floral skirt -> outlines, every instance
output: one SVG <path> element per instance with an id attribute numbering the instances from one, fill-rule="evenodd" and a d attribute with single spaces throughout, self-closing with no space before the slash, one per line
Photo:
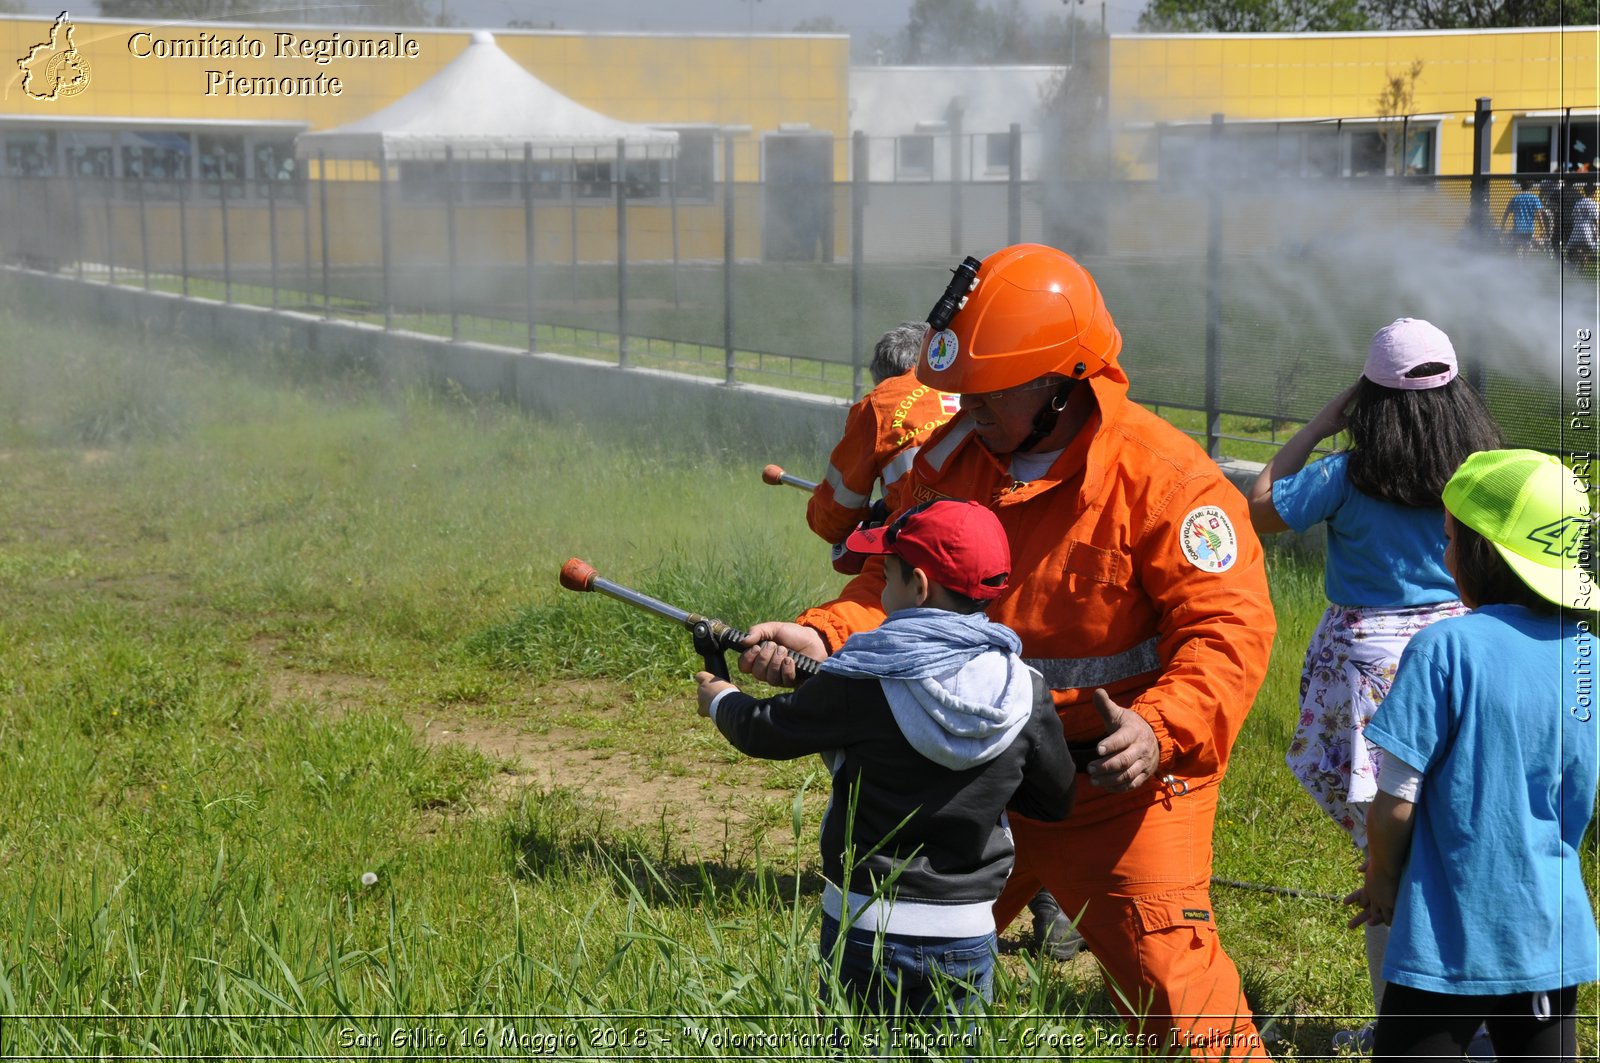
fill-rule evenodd
<path id="1" fill-rule="evenodd" d="M 1288 766 L 1305 789 L 1364 853 L 1366 846 L 1365 809 L 1376 796 L 1382 751 L 1366 742 L 1363 731 L 1391 687 L 1401 652 L 1414 634 L 1438 620 L 1468 612 L 1458 600 L 1430 605 L 1402 608 L 1358 608 L 1329 606 L 1312 637 L 1305 657 L 1300 686 L 1300 713 L 1298 726 L 1286 757 Z"/>

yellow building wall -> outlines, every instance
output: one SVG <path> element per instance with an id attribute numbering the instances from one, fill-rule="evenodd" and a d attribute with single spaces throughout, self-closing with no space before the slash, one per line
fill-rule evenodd
<path id="1" fill-rule="evenodd" d="M 1477 97 L 1489 97 L 1497 116 L 1491 136 L 1492 172 L 1513 171 L 1512 117 L 1518 112 L 1572 108 L 1591 111 L 1600 105 L 1600 27 L 1555 29 L 1276 35 L 1134 35 L 1113 37 L 1110 42 L 1110 116 L 1120 149 L 1138 176 L 1150 176 L 1150 161 L 1142 150 L 1151 122 L 1205 122 L 1216 112 L 1231 120 L 1310 119 L 1378 117 L 1378 100 L 1391 77 L 1403 76 L 1420 60 L 1411 114 L 1441 114 L 1439 173 L 1470 174 L 1473 127 L 1469 120 Z"/>
<path id="2" fill-rule="evenodd" d="M 392 29 L 228 23 L 139 23 L 72 17 L 74 46 L 88 64 L 89 82 L 82 92 L 53 100 L 35 100 L 23 91 L 17 61 L 51 37 L 53 18 L 0 17 L 0 115 L 224 120 L 242 122 L 297 121 L 319 131 L 367 116 L 410 92 L 458 56 L 469 42 L 469 31 L 399 30 L 416 43 L 416 58 L 334 58 L 325 63 L 284 54 L 277 34 L 289 34 L 292 46 L 333 36 L 395 39 Z M 746 36 L 597 34 L 496 30 L 497 45 L 532 73 L 580 103 L 615 118 L 638 123 L 750 125 L 752 141 L 784 124 L 804 123 L 842 139 L 848 136 L 848 38 L 843 36 Z M 242 77 L 324 77 L 323 94 L 304 96 L 230 96 L 208 71 L 233 72 Z M 261 45 L 264 58 L 139 57 L 135 52 L 152 52 L 154 39 L 194 42 L 202 33 Z M 758 180 L 759 151 L 736 151 L 736 180 Z M 835 151 L 835 179 L 848 179 L 847 151 Z M 338 96 L 328 91 L 334 77 L 341 83 Z"/>

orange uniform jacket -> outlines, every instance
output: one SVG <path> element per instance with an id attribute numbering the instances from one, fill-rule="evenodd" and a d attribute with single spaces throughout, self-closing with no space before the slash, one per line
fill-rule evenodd
<path id="1" fill-rule="evenodd" d="M 909 479 L 909 503 L 935 497 L 982 500 L 991 504 L 1010 537 L 1013 565 L 1009 589 L 987 612 L 1019 633 L 1025 658 L 1049 681 L 1069 742 L 1097 740 L 1105 731 L 1091 699 L 1097 685 L 1149 722 L 1160 745 L 1160 776 L 1175 775 L 1193 789 L 1218 781 L 1266 670 L 1275 626 L 1259 541 L 1252 530 L 1244 498 L 1196 444 L 1163 420 L 1126 399 L 1127 379 L 1114 367 L 1090 380 L 1097 410 L 1044 477 L 1019 486 L 973 432 L 970 420 L 960 416 L 923 442 Z M 798 622 L 817 628 L 833 651 L 853 632 L 881 622 L 882 565 L 874 559 L 836 601 L 804 612 Z M 1162 800 L 1169 791 L 1154 782 L 1118 795 L 1090 786 L 1082 788 L 1071 821 L 1083 825 Z"/>
<path id="2" fill-rule="evenodd" d="M 828 543 L 840 543 L 868 514 L 874 483 L 881 478 L 891 512 L 910 505 L 901 495 L 904 479 L 917 452 L 916 443 L 951 418 L 957 409 L 957 397 L 920 384 L 912 371 L 882 381 L 848 411 L 843 437 L 832 452 L 826 476 L 814 491 L 807 508 L 807 525 Z"/>

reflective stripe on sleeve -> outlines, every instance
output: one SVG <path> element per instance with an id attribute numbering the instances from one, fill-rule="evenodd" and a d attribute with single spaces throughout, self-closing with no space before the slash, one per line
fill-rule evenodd
<path id="1" fill-rule="evenodd" d="M 868 496 L 850 490 L 844 485 L 840 471 L 830 463 L 826 473 L 825 480 L 833 490 L 835 503 L 848 509 L 866 508 L 870 500 Z"/>
<path id="2" fill-rule="evenodd" d="M 1024 658 L 1025 663 L 1040 672 L 1051 689 L 1057 690 L 1081 689 L 1107 685 L 1159 670 L 1161 665 L 1158 653 L 1158 639 L 1151 638 L 1124 651 L 1109 656 L 1069 658 Z"/>
<path id="3" fill-rule="evenodd" d="M 920 447 L 912 446 L 904 449 L 882 468 L 880 476 L 886 486 L 894 483 L 910 470 Z"/>

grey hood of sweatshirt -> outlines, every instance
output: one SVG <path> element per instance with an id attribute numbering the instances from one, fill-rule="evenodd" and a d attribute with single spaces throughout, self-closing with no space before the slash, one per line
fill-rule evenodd
<path id="1" fill-rule="evenodd" d="M 1033 701 L 1032 671 L 1019 656 L 996 651 L 981 653 L 955 672 L 930 678 L 879 680 L 889 706 L 904 737 L 916 751 L 933 762 L 955 771 L 986 764 L 1007 749 L 1030 718 Z"/>

